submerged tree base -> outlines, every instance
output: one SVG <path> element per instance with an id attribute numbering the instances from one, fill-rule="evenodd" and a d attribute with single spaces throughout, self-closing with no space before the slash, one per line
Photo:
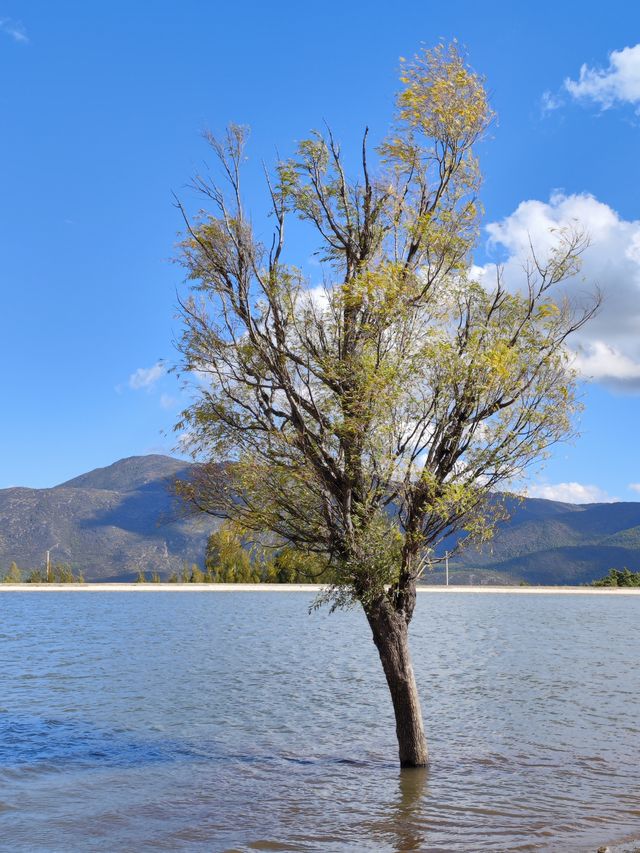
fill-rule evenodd
<path id="1" fill-rule="evenodd" d="M 372 631 L 374 642 L 378 650 L 394 707 L 400 764 L 402 769 L 426 767 L 428 763 L 428 749 L 424 729 L 417 686 L 410 655 L 408 639 L 408 621 L 403 612 L 395 610 L 387 599 L 383 598 L 366 610 L 367 618 Z"/>

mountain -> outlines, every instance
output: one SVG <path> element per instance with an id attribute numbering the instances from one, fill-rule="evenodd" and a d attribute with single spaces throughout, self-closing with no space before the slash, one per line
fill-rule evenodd
<path id="1" fill-rule="evenodd" d="M 584 584 L 604 575 L 613 567 L 640 570 L 640 502 L 626 502 L 577 505 L 539 499 L 508 500 L 509 520 L 499 525 L 492 542 L 480 549 L 469 548 L 451 560 L 450 573 L 479 571 L 482 578 L 487 571 L 496 580 L 500 577 L 513 582 L 523 580 L 533 584 Z"/>
<path id="2" fill-rule="evenodd" d="M 97 469 L 49 489 L 12 488 L 0 490 L 0 569 L 6 569 L 12 560 L 27 569 L 43 566 L 46 550 L 51 549 L 51 560 L 68 563 L 92 580 L 133 579 L 139 570 L 157 571 L 164 577 L 182 568 L 184 563 L 202 562 L 207 537 L 217 524 L 213 518 L 186 516 L 172 494 L 171 485 L 175 479 L 188 476 L 190 463 L 159 455 L 127 458 L 105 468 Z"/>
<path id="3" fill-rule="evenodd" d="M 192 464 L 159 454 L 129 458 L 82 475 L 50 489 L 13 488 L 0 490 L 0 571 L 6 570 L 13 559 L 24 569 L 42 567 L 48 548 L 54 561 L 69 563 L 89 580 L 132 580 L 139 570 L 159 572 L 164 578 L 187 563 L 202 563 L 207 537 L 218 525 L 213 518 L 186 516 L 171 494 L 171 485 L 176 479 L 188 477 Z M 501 524 L 492 542 L 480 550 L 470 548 L 450 560 L 451 582 L 494 582 L 548 584 L 581 584 L 602 576 L 612 567 L 640 570 L 640 502 L 576 505 L 539 499 L 509 500 L 510 520 Z M 441 568 L 425 577 L 426 582 L 442 582 L 443 572 Z M 455 542 L 450 540 L 444 547 L 452 548 Z"/>

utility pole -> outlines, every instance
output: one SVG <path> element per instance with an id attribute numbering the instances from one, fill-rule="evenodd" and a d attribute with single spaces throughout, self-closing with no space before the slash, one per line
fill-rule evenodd
<path id="1" fill-rule="evenodd" d="M 46 581 L 49 583 L 51 580 L 51 569 L 50 552 L 58 547 L 59 543 L 57 543 L 49 549 L 46 550 Z"/>
<path id="2" fill-rule="evenodd" d="M 445 564 L 446 582 L 446 586 L 450 585 L 449 584 L 449 553 L 447 550 L 445 553 Z"/>

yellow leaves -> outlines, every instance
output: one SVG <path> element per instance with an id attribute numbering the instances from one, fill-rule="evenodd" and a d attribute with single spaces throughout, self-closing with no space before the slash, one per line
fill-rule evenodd
<path id="1" fill-rule="evenodd" d="M 405 88 L 398 97 L 399 117 L 412 127 L 435 139 L 460 148 L 465 148 L 478 138 L 487 127 L 493 115 L 488 103 L 482 79 L 466 66 L 463 56 L 455 43 L 447 46 L 441 44 L 431 50 L 425 50 L 409 63 L 403 60 L 403 70 L 400 78 Z"/>
<path id="2" fill-rule="evenodd" d="M 468 266 L 471 247 L 475 244 L 481 207 L 476 201 L 481 181 L 481 174 L 471 147 L 482 135 L 492 118 L 482 79 L 469 68 L 457 44 L 426 50 L 409 61 L 403 61 L 401 79 L 403 86 L 397 98 L 399 122 L 393 134 L 379 148 L 392 178 L 385 211 L 392 226 L 397 245 L 408 237 L 415 248 L 413 257 L 424 265 L 450 271 Z"/>
<path id="3" fill-rule="evenodd" d="M 499 341 L 495 346 L 486 353 L 485 358 L 486 363 L 494 377 L 503 382 L 507 380 L 510 376 L 514 366 L 518 361 L 517 352 L 504 341 Z"/>
<path id="4" fill-rule="evenodd" d="M 361 308 L 366 307 L 369 312 L 379 317 L 398 318 L 398 313 L 406 302 L 415 292 L 416 283 L 413 277 L 406 274 L 406 270 L 399 264 L 387 262 L 374 269 L 364 271 L 355 278 L 350 280 L 342 285 L 342 298 L 345 308 Z"/>
<path id="5" fill-rule="evenodd" d="M 558 305 L 552 302 L 547 302 L 540 305 L 537 311 L 537 318 L 542 320 L 551 317 L 557 316 L 560 312 Z"/>

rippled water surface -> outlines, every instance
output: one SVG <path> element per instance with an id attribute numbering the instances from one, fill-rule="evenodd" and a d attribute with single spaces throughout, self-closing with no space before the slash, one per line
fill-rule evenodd
<path id="1" fill-rule="evenodd" d="M 308 593 L 18 593 L 0 595 L 2 666 L 0 702 L 0 849 L 15 851 L 470 851 L 595 851 L 601 843 L 640 835 L 640 598 L 555 595 L 422 594 L 412 628 L 412 647 L 432 756 L 429 772 L 398 772 L 391 707 L 380 666 L 363 617 L 357 612 L 308 615 Z"/>

